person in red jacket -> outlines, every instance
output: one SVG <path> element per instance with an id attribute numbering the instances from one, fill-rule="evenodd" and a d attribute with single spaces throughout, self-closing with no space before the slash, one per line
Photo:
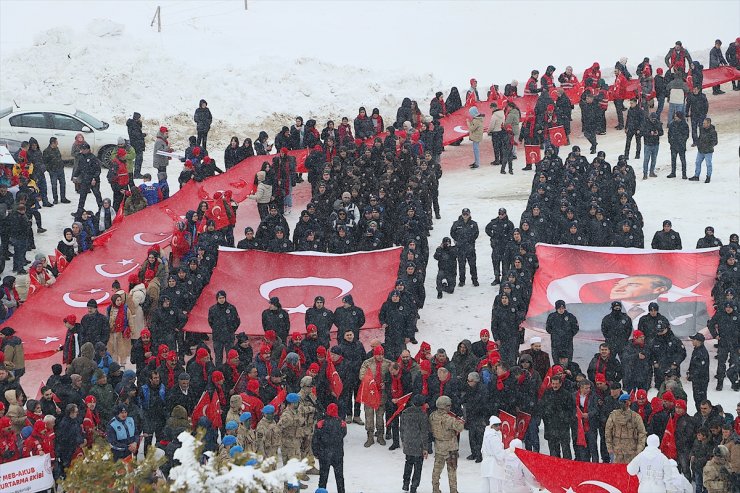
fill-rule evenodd
<path id="1" fill-rule="evenodd" d="M 602 77 L 601 75 L 600 66 L 598 62 L 594 62 L 591 67 L 587 68 L 584 72 L 583 77 L 584 84 L 586 84 L 587 79 L 590 79 L 590 86 L 594 89 L 598 89 L 599 81 Z"/>
<path id="2" fill-rule="evenodd" d="M 0 420 L 0 464 L 14 461 L 20 458 L 20 455 L 17 446 L 17 440 L 18 436 L 13 431 L 10 417 L 2 417 Z"/>
<path id="3" fill-rule="evenodd" d="M 38 420 L 33 426 L 30 436 L 24 439 L 23 444 L 22 457 L 25 458 L 33 456 L 41 456 L 45 454 L 43 443 L 45 438 L 46 426 L 43 420 Z"/>
<path id="4" fill-rule="evenodd" d="M 537 87 L 537 85 L 539 74 L 539 70 L 533 70 L 530 77 L 525 85 L 524 91 L 524 95 L 528 95 L 537 94 L 543 90 Z"/>
<path id="5" fill-rule="evenodd" d="M 624 129 L 624 112 L 626 109 L 624 105 L 624 101 L 626 92 L 627 79 L 620 69 L 614 69 L 615 81 L 611 89 L 614 99 L 614 104 L 618 120 L 618 124 L 615 128 L 618 130 Z"/>
<path id="6" fill-rule="evenodd" d="M 116 156 L 111 162 L 111 171 L 109 175 L 111 187 L 113 192 L 113 209 L 117 212 L 124 197 L 123 192 L 128 189 L 129 183 L 129 178 L 126 163 L 126 148 L 118 148 Z"/>

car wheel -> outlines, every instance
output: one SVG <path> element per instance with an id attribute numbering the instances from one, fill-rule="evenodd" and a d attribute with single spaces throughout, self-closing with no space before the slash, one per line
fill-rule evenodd
<path id="1" fill-rule="evenodd" d="M 113 151 L 116 146 L 108 145 L 101 148 L 98 154 L 98 156 L 101 162 L 103 167 L 107 169 L 110 168 L 111 162 L 111 156 Z"/>

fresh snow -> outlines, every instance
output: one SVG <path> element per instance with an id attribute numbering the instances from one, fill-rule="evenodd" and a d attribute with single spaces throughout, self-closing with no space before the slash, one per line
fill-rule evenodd
<path id="1" fill-rule="evenodd" d="M 522 86 L 530 70 L 552 63 L 560 70 L 569 63 L 579 76 L 596 59 L 607 69 L 621 56 L 629 56 L 631 69 L 647 54 L 661 58 L 677 38 L 706 65 L 706 53 L 717 36 L 727 44 L 736 37 L 739 3 L 705 2 L 691 13 L 692 23 L 712 29 L 643 29 L 638 35 L 625 35 L 623 29 L 605 29 L 580 2 L 394 2 L 249 2 L 245 13 L 242 2 L 164 1 L 162 34 L 148 26 L 158 2 L 22 2 L 0 1 L 0 108 L 12 103 L 72 103 L 100 118 L 121 123 L 135 110 L 145 115 L 145 130 L 152 139 L 160 123 L 170 126 L 175 149 L 182 150 L 194 129 L 192 114 L 200 97 L 207 99 L 216 120 L 209 139 L 218 162 L 231 134 L 254 138 L 263 127 L 272 136 L 298 113 L 323 125 L 327 119 L 355 115 L 358 106 L 379 107 L 387 123 L 393 122 L 397 105 L 405 95 L 417 100 L 423 112 L 433 92 L 455 85 L 464 92 L 469 77 L 476 76 L 482 89 L 492 80 L 501 85 L 516 77 Z M 638 175 L 636 200 L 644 217 L 647 240 L 669 217 L 689 249 L 710 223 L 723 241 L 740 229 L 740 183 L 737 150 L 740 145 L 740 94 L 723 87 L 727 95 L 709 96 L 710 112 L 719 134 L 711 185 L 668 179 L 669 155 L 666 137 L 661 142 L 656 179 L 639 181 L 641 161 L 629 160 Z M 504 206 L 515 224 L 524 209 L 533 174 L 521 172 L 522 159 L 515 161 L 515 174 L 503 176 L 486 164 L 476 171 L 467 169 L 473 153 L 468 143 L 444 152 L 440 197 L 443 219 L 435 222 L 429 247 L 438 246 L 463 207 L 470 207 L 481 228 Z M 490 326 L 490 307 L 497 290 L 489 285 L 492 278 L 488 239 L 483 233 L 477 247 L 480 287 L 465 286 L 438 301 L 434 295 L 435 263 L 431 261 L 427 277 L 429 297 L 421 314 L 419 339 L 452 353 L 462 338 L 476 339 L 481 328 Z M 391 452 L 376 445 L 364 450 L 365 427 L 349 425 L 345 448 L 345 476 L 347 492 L 400 492 L 403 458 L 401 450 Z M 628 26 L 632 17 L 659 18 L 663 26 L 685 26 L 685 10 L 666 8 L 663 2 L 602 2 L 604 9 Z M 47 233 L 35 237 L 40 250 L 50 253 L 70 220 L 77 196 L 68 182 L 69 205 L 41 209 Z M 615 131 L 614 109 L 609 107 L 608 134 L 597 139 L 613 164 L 625 145 L 623 133 Z M 24 385 L 31 395 L 60 357 L 28 362 Z M 479 491 L 478 465 L 463 459 L 459 461 L 458 478 L 460 493 Z M 729 390 L 716 392 L 710 383 L 709 398 L 734 414 L 739 395 Z M 432 457 L 424 465 L 420 493 L 431 492 Z M 574 114 L 573 143 L 586 149 L 577 110 Z M 595 341 L 580 341 L 576 344 L 583 353 L 597 352 Z M 172 189 L 182 164 L 172 161 L 169 172 Z M 491 160 L 490 140 L 481 146 L 483 164 Z M 467 432 L 461 437 L 461 456 L 469 454 Z M 151 171 L 151 140 L 144 160 L 145 171 Z M 687 153 L 691 175 L 696 152 L 693 147 Z M 567 17 L 568 26 L 558 26 L 558 16 Z M 316 487 L 317 477 L 311 476 L 309 492 Z M 690 397 L 690 382 L 682 382 Z M 330 474 L 329 491 L 336 490 Z M 102 196 L 111 196 L 107 183 Z M 19 21 L 32 15 L 33 22 Z"/>

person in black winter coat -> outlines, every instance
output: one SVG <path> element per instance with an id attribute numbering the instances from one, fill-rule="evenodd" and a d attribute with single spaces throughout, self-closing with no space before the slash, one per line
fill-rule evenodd
<path id="1" fill-rule="evenodd" d="M 703 334 L 698 333 L 688 337 L 691 339 L 693 348 L 687 373 L 687 377 L 688 381 L 692 382 L 692 390 L 695 406 L 698 410 L 701 402 L 707 398 L 707 391 L 710 378 L 709 372 L 710 360 L 708 352 L 704 344 L 705 338 Z M 724 374 L 717 384 L 717 390 L 722 390 L 722 384 Z"/>
<path id="2" fill-rule="evenodd" d="M 517 359 L 520 339 L 522 317 L 516 306 L 511 302 L 509 294 L 503 293 L 498 297 L 499 303 L 494 302 L 491 319 L 491 333 L 495 341 L 499 342 L 500 346 L 499 350 L 502 360 L 510 365 L 514 365 Z"/>
<path id="3" fill-rule="evenodd" d="M 738 356 L 737 351 L 740 346 L 740 318 L 738 315 L 735 303 L 732 301 L 725 301 L 717 311 L 713 317 L 708 321 L 707 326 L 712 336 L 718 340 L 718 355 L 717 353 L 718 364 L 716 377 L 718 381 L 717 386 L 717 390 L 722 390 L 724 379 L 726 375 L 726 363 L 729 355 L 730 365 L 736 364 Z M 739 385 L 733 384 L 733 390 Z"/>
<path id="4" fill-rule="evenodd" d="M 241 156 L 242 151 L 240 146 L 238 137 L 234 137 L 231 138 L 229 146 L 225 149 L 224 154 L 224 165 L 226 170 L 227 170 L 239 163 L 243 159 Z"/>
<path id="5" fill-rule="evenodd" d="M 384 346 L 386 357 L 394 362 L 407 345 L 414 336 L 413 317 L 412 309 L 404 303 L 401 302 L 401 293 L 396 290 L 391 292 L 388 300 L 382 304 L 379 316 L 381 327 L 385 332 Z"/>
<path id="6" fill-rule="evenodd" d="M 686 357 L 686 351 L 680 339 L 673 334 L 670 328 L 669 324 L 659 321 L 656 325 L 657 333 L 651 342 L 649 349 L 655 377 L 655 387 L 659 388 L 664 381 L 667 374 L 680 374 L 680 366 Z"/>
<path id="7" fill-rule="evenodd" d="M 145 141 L 147 134 L 143 132 L 142 122 L 140 113 L 134 111 L 132 118 L 128 119 L 126 123 L 130 144 L 134 149 L 136 153 L 133 178 L 139 179 L 142 178 L 141 171 L 143 160 L 143 154 L 146 148 Z"/>
<path id="8" fill-rule="evenodd" d="M 651 243 L 651 248 L 661 250 L 681 250 L 682 246 L 680 234 L 676 231 L 672 229 L 672 224 L 670 220 L 663 220 L 663 229 L 655 233 Z"/>
<path id="9" fill-rule="evenodd" d="M 82 428 L 82 419 L 80 415 L 80 410 L 76 404 L 68 404 L 64 411 L 64 417 L 57 423 L 55 439 L 54 441 L 56 456 L 63 470 L 69 468 L 77 450 L 85 441 L 84 434 Z"/>
<path id="10" fill-rule="evenodd" d="M 650 359 L 649 351 L 645 344 L 645 335 L 639 330 L 634 330 L 632 341 L 628 342 L 624 349 L 620 358 L 623 366 L 623 375 L 624 389 L 629 392 L 635 389 L 642 389 L 646 390 L 649 387 L 652 375 L 652 363 Z"/>
<path id="11" fill-rule="evenodd" d="M 466 262 L 468 263 L 473 286 L 479 286 L 478 279 L 476 261 L 475 242 L 479 234 L 478 223 L 472 219 L 468 208 L 464 208 L 457 221 L 454 222 L 450 230 L 450 235 L 455 242 L 458 252 L 459 280 L 459 287 L 465 286 L 465 268 Z"/>
<path id="12" fill-rule="evenodd" d="M 451 295 L 454 291 L 456 282 L 458 252 L 457 247 L 451 245 L 451 239 L 448 237 L 443 238 L 442 243 L 436 250 L 434 254 L 434 258 L 438 264 L 438 272 L 436 280 L 437 298 L 441 300 L 443 291 Z"/>
<path id="13" fill-rule="evenodd" d="M 556 311 L 548 315 L 546 323 L 546 331 L 551 337 L 551 344 L 553 357 L 559 357 L 560 354 L 567 355 L 572 361 L 573 353 L 573 339 L 579 330 L 578 322 L 575 316 L 567 311 L 565 302 L 561 300 L 557 300 L 555 304 Z"/>
<path id="14" fill-rule="evenodd" d="M 372 121 L 366 113 L 365 107 L 359 107 L 358 116 L 354 120 L 354 126 L 355 138 L 358 139 L 365 140 L 371 138 L 375 135 L 374 128 Z"/>
<path id="15" fill-rule="evenodd" d="M 599 353 L 595 354 L 588 366 L 587 375 L 592 382 L 596 383 L 596 376 L 600 374 L 604 376 L 607 382 L 621 382 L 623 374 L 622 365 L 619 359 L 610 351 L 609 346 L 605 343 L 601 343 L 599 347 Z"/>
<path id="16" fill-rule="evenodd" d="M 682 112 L 678 111 L 674 113 L 673 121 L 668 124 L 668 139 L 671 155 L 671 173 L 666 177 L 671 178 L 676 177 L 676 164 L 677 156 L 680 157 L 682 168 L 682 178 L 687 180 L 686 161 L 686 145 L 689 135 L 689 127 L 685 120 Z"/>
<path id="17" fill-rule="evenodd" d="M 548 446 L 551 456 L 572 459 L 570 443 L 570 436 L 572 420 L 575 413 L 575 402 L 572 394 L 562 386 L 562 376 L 556 375 L 551 378 L 551 388 L 547 389 L 539 403 L 539 410 L 538 415 L 542 417 L 545 424 L 545 438 L 548 442 Z"/>
<path id="18" fill-rule="evenodd" d="M 79 345 L 81 346 L 87 342 L 91 342 L 94 346 L 98 341 L 107 345 L 109 339 L 110 331 L 107 317 L 98 311 L 98 306 L 96 300 L 92 299 L 87 302 L 88 313 L 82 317 L 80 324 Z"/>
<path id="19" fill-rule="evenodd" d="M 325 417 L 317 422 L 315 428 L 312 440 L 312 450 L 320 465 L 319 482 L 319 488 L 326 488 L 330 467 L 334 468 L 335 481 L 338 493 L 344 493 L 343 456 L 344 456 L 343 443 L 347 433 L 345 422 L 338 417 L 338 406 L 333 403 L 327 406 Z"/>
<path id="20" fill-rule="evenodd" d="M 584 135 L 591 145 L 590 150 L 590 154 L 595 154 L 597 146 L 596 134 L 601 116 L 601 111 L 598 104 L 591 93 L 587 91 L 584 98 L 580 103 L 582 122 L 582 130 Z"/>
<path id="21" fill-rule="evenodd" d="M 709 109 L 708 99 L 699 86 L 694 85 L 693 89 L 686 99 L 686 118 L 690 118 L 691 122 L 691 127 L 692 147 L 696 147 L 698 136 L 698 131 L 708 113 Z"/>
<path id="22" fill-rule="evenodd" d="M 640 107 L 636 98 L 631 98 L 629 104 L 629 108 L 627 111 L 627 116 L 625 126 L 626 141 L 624 155 L 628 160 L 632 138 L 634 137 L 636 142 L 636 148 L 635 159 L 639 159 L 641 151 L 642 145 L 641 129 L 643 125 L 645 117 L 645 111 Z"/>
<path id="23" fill-rule="evenodd" d="M 403 129 L 403 123 L 406 121 L 412 122 L 413 118 L 413 114 L 411 106 L 411 99 L 407 97 L 403 99 L 401 106 L 397 111 L 397 116 L 394 125 L 395 129 Z"/>
<path id="24" fill-rule="evenodd" d="M 281 341 L 287 341 L 290 331 L 290 319 L 286 310 L 283 310 L 278 297 L 271 297 L 269 301 L 269 307 L 262 312 L 262 326 L 264 331 L 274 330 Z"/>
<path id="25" fill-rule="evenodd" d="M 471 454 L 466 459 L 471 460 L 482 461 L 481 447 L 482 447 L 484 433 L 489 417 L 493 411 L 492 405 L 489 401 L 489 389 L 487 385 L 481 381 L 480 375 L 476 372 L 470 372 L 464 376 L 462 392 L 462 401 L 465 411 L 465 428 L 468 429 Z"/>
<path id="26" fill-rule="evenodd" d="M 514 229 L 514 225 L 507 215 L 506 208 L 499 208 L 497 217 L 492 219 L 486 226 L 485 231 L 490 238 L 490 242 L 492 250 L 491 256 L 493 264 L 495 280 L 490 285 L 496 285 L 501 283 L 501 272 L 507 270 L 508 265 L 505 261 L 506 250 L 508 245 L 512 240 L 512 234 Z"/>
<path id="27" fill-rule="evenodd" d="M 359 424 L 363 424 L 360 416 L 361 404 L 358 399 L 358 392 L 360 383 L 359 376 L 360 367 L 365 359 L 365 349 L 359 338 L 356 338 L 352 330 L 348 330 L 339 337 L 338 345 L 334 347 L 340 349 L 346 368 L 346 378 L 342 377 L 343 391 L 339 398 L 339 407 L 345 414 L 349 420 Z"/>
<path id="28" fill-rule="evenodd" d="M 208 315 L 208 323 L 212 330 L 215 358 L 215 364 L 218 366 L 222 365 L 224 352 L 229 350 L 234 345 L 234 335 L 240 324 L 240 319 L 236 307 L 226 301 L 226 292 L 220 289 L 216 295 L 217 302 L 209 308 Z"/>
<path id="29" fill-rule="evenodd" d="M 159 305 L 152 314 L 149 327 L 151 331 L 152 340 L 156 348 L 163 343 L 174 350 L 177 345 L 177 334 L 184 325 L 187 320 L 182 311 L 172 306 L 171 299 L 167 296 L 161 296 Z"/>
<path id="30" fill-rule="evenodd" d="M 212 115 L 205 99 L 201 99 L 199 102 L 199 107 L 196 109 L 193 117 L 196 124 L 197 140 L 196 145 L 200 147 L 204 150 L 207 150 L 207 137 L 212 121 Z"/>
<path id="31" fill-rule="evenodd" d="M 330 341 L 330 332 L 331 328 L 334 323 L 334 313 L 325 307 L 325 298 L 322 296 L 316 296 L 312 307 L 305 312 L 305 323 L 306 327 L 311 324 L 315 325 L 317 327 L 319 344 L 328 348 Z"/>
<path id="32" fill-rule="evenodd" d="M 655 173 L 655 168 L 660 142 L 660 138 L 664 133 L 662 124 L 659 119 L 657 113 L 651 113 L 648 118 L 644 121 L 641 131 L 644 140 L 645 154 L 643 161 L 643 180 L 647 179 L 648 175 L 651 177 L 658 177 Z"/>
<path id="33" fill-rule="evenodd" d="M 602 319 L 601 330 L 606 342 L 612 353 L 621 359 L 622 352 L 629 339 L 632 334 L 632 321 L 628 314 L 622 311 L 622 303 L 614 300 L 611 304 L 611 312 Z"/>
<path id="34" fill-rule="evenodd" d="M 79 216 L 85 208 L 86 199 L 88 194 L 92 192 L 96 200 L 99 209 L 102 205 L 102 196 L 100 190 L 100 177 L 102 166 L 99 159 L 95 155 L 91 153 L 89 144 L 83 143 L 80 147 L 80 152 L 76 172 L 73 177 L 79 179 L 80 189 L 80 196 L 77 209 L 77 215 Z"/>
<path id="35" fill-rule="evenodd" d="M 365 323 L 365 315 L 363 309 L 355 305 L 351 295 L 347 295 L 342 298 L 342 306 L 338 307 L 334 313 L 333 322 L 337 329 L 338 338 L 341 338 L 345 332 L 350 331 L 354 333 L 355 339 L 359 341 L 359 331 Z"/>
<path id="36" fill-rule="evenodd" d="M 714 235 L 714 226 L 706 226 L 705 229 L 705 236 L 699 239 L 696 246 L 697 249 L 718 247 L 722 247 L 722 241 Z"/>

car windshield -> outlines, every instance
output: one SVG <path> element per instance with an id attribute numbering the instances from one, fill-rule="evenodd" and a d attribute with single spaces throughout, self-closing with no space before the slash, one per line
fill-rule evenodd
<path id="1" fill-rule="evenodd" d="M 82 111 L 79 110 L 75 111 L 75 116 L 79 118 L 96 130 L 102 130 L 107 129 L 109 125 Z"/>
<path id="2" fill-rule="evenodd" d="M 6 108 L 0 109 L 0 118 L 3 118 L 12 113 L 13 108 L 12 107 L 8 107 Z"/>

